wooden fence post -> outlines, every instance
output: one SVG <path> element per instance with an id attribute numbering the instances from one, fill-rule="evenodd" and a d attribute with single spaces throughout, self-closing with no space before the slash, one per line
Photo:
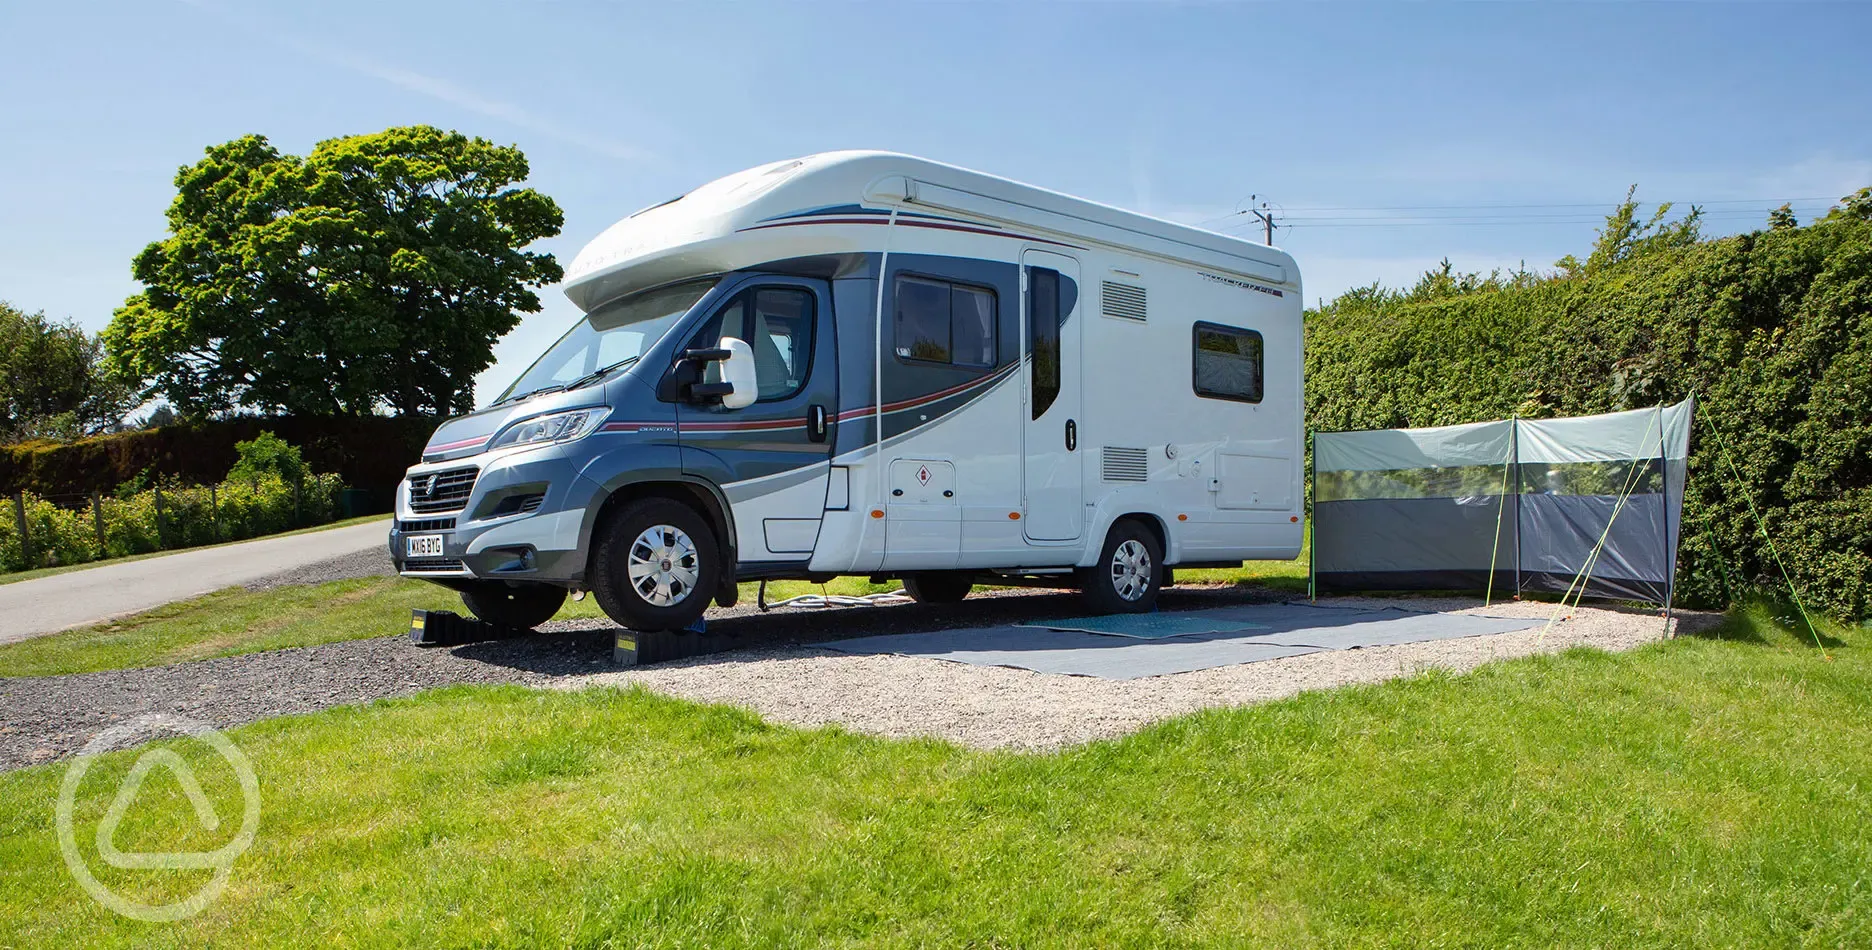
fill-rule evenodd
<path id="1" fill-rule="evenodd" d="M 294 513 L 293 528 L 302 527 L 304 522 L 302 500 L 303 475 L 295 475 L 293 490 Z"/>
<path id="2" fill-rule="evenodd" d="M 92 497 L 94 516 L 94 520 L 100 559 L 107 557 L 107 539 L 102 512 L 102 493 L 93 491 Z"/>
<path id="3" fill-rule="evenodd" d="M 217 486 L 210 484 L 211 506 L 211 541 L 219 542 L 218 521 L 218 499 Z"/>
<path id="4" fill-rule="evenodd" d="M 164 513 L 163 498 L 159 480 L 154 486 L 155 511 L 156 515 L 156 545 L 158 550 L 164 549 Z"/>
<path id="5" fill-rule="evenodd" d="M 28 524 L 26 517 L 23 491 L 16 491 L 13 499 L 17 526 L 21 539 L 22 555 L 24 562 L 29 569 L 33 564 Z"/>

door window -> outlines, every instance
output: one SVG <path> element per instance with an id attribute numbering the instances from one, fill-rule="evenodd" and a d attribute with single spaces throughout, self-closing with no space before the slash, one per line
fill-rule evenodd
<path id="1" fill-rule="evenodd" d="M 1060 355 L 1059 273 L 1053 269 L 1029 268 L 1028 332 L 1031 344 L 1030 387 L 1032 395 L 1031 418 L 1037 421 L 1049 409 L 1060 393 Z"/>
<path id="2" fill-rule="evenodd" d="M 812 294 L 804 289 L 785 287 L 762 287 L 739 293 L 703 326 L 696 338 L 698 345 L 713 346 L 726 336 L 746 341 L 752 349 L 755 361 L 760 402 L 779 401 L 797 394 L 803 387 L 809 374 L 813 347 L 814 304 Z M 704 372 L 704 382 L 721 381 L 720 362 L 710 362 Z"/>

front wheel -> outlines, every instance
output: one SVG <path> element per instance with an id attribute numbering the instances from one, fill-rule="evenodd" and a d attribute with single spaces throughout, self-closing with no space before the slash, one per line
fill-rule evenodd
<path id="1" fill-rule="evenodd" d="M 719 583 L 722 556 L 714 533 L 706 519 L 690 506 L 672 499 L 651 497 L 630 502 L 609 519 L 602 539 L 594 552 L 590 573 L 590 589 L 605 613 L 622 626 L 642 631 L 679 630 L 688 627 L 701 617 Z"/>
<path id="2" fill-rule="evenodd" d="M 1149 612 L 1155 608 L 1161 582 L 1163 555 L 1161 545 L 1153 533 L 1136 521 L 1126 520 L 1117 523 L 1111 528 L 1098 561 L 1092 567 L 1080 569 L 1079 577 L 1087 606 L 1097 614 Z"/>
<path id="3" fill-rule="evenodd" d="M 531 629 L 551 619 L 561 608 L 567 596 L 565 588 L 541 584 L 510 584 L 503 582 L 484 582 L 462 592 L 461 597 L 466 607 L 479 619 L 499 626 L 524 630 Z"/>

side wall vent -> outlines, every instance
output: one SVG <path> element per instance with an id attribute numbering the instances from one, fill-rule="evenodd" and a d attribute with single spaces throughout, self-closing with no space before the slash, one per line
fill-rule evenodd
<path id="1" fill-rule="evenodd" d="M 1147 320 L 1146 291 L 1144 287 L 1105 280 L 1102 284 L 1102 312 L 1104 316 L 1141 322 Z"/>
<path id="2" fill-rule="evenodd" d="M 1118 481 L 1141 482 L 1147 481 L 1148 474 L 1147 453 L 1145 449 L 1139 448 L 1105 446 L 1102 450 L 1102 476 L 1105 481 Z"/>

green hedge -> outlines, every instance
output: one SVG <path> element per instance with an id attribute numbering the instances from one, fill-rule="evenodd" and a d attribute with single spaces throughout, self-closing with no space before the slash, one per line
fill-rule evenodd
<path id="1" fill-rule="evenodd" d="M 6 498 L 0 522 L 0 571 L 8 572 L 83 563 L 102 559 L 258 537 L 335 520 L 339 512 L 338 496 L 343 484 L 336 475 L 313 475 L 296 486 L 276 478 L 226 481 L 212 487 L 162 487 L 160 520 L 155 489 L 123 496 L 101 495 L 102 543 L 98 532 L 98 502 L 87 501 L 80 507 L 64 507 L 35 494 L 25 494 L 25 510 L 30 550 L 22 546 L 14 501 Z"/>
<path id="2" fill-rule="evenodd" d="M 208 484 L 220 480 L 237 460 L 235 445 L 269 431 L 302 450 L 304 462 L 315 471 L 335 473 L 348 487 L 374 491 L 377 507 L 386 511 L 394 488 L 407 467 L 419 461 L 421 449 L 438 422 L 428 417 L 254 417 L 166 426 L 63 443 L 35 442 L 0 447 L 0 492 L 7 494 L 22 490 L 49 495 L 112 492 L 118 485 L 148 473 L 190 484 Z"/>
<path id="3" fill-rule="evenodd" d="M 1505 418 L 1566 416 L 1649 406 L 1699 394 L 1703 410 L 1696 419 L 1679 570 L 1679 604 L 1719 605 L 1748 589 L 1785 589 L 1748 508 L 1753 500 L 1808 605 L 1848 618 L 1872 615 L 1872 221 L 1838 213 L 1819 223 L 1712 240 L 1614 249 L 1568 274 L 1481 279 L 1434 272 L 1410 292 L 1357 289 L 1308 314 L 1306 363 L 1309 424 L 1315 431 L 1437 425 Z M 1720 447 L 1728 444 L 1740 476 L 1728 473 Z"/>

